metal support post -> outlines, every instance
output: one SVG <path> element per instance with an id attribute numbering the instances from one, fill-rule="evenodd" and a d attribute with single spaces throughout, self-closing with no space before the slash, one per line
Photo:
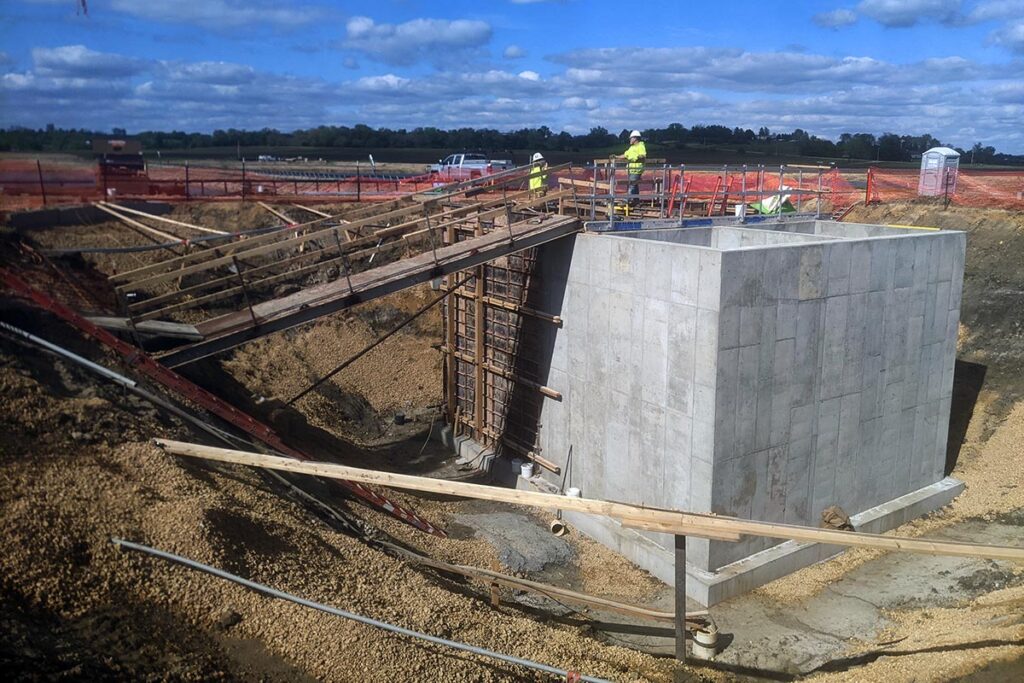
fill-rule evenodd
<path id="1" fill-rule="evenodd" d="M 822 178 L 823 172 L 819 169 L 818 173 L 817 188 L 816 213 L 816 218 L 819 219 L 821 218 L 822 193 Z"/>
<path id="2" fill-rule="evenodd" d="M 740 213 L 739 215 L 741 224 L 745 222 L 747 202 L 746 192 L 747 190 L 746 183 L 747 169 L 747 165 L 742 165 L 741 190 L 741 198 Z"/>
<path id="3" fill-rule="evenodd" d="M 45 207 L 47 204 L 47 200 L 45 187 L 41 165 L 39 159 L 37 159 L 37 170 L 43 205 Z"/>
<path id="4" fill-rule="evenodd" d="M 674 607 L 675 617 L 674 621 L 675 631 L 675 658 L 682 663 L 687 660 L 686 643 L 686 536 L 676 534 L 674 538 L 675 542 L 675 568 L 675 594 Z"/>
<path id="5" fill-rule="evenodd" d="M 797 206 L 797 212 L 799 213 L 802 208 L 802 196 L 803 192 L 802 179 L 802 168 L 798 172 L 798 183 Z"/>

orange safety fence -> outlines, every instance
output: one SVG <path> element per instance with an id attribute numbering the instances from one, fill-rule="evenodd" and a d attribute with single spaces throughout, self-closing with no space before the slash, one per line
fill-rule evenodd
<path id="1" fill-rule="evenodd" d="M 200 167 L 154 165 L 141 172 L 116 169 L 101 171 L 98 167 L 81 164 L 27 160 L 1 160 L 0 165 L 0 210 L 7 211 L 44 206 L 122 199 L 185 200 L 232 200 L 247 199 L 272 201 L 333 202 L 386 200 L 431 189 L 452 182 L 481 176 L 480 171 L 455 177 L 449 174 L 428 174 L 411 177 L 368 175 L 357 173 L 278 172 Z"/>
<path id="2" fill-rule="evenodd" d="M 940 195 L 951 203 L 964 206 L 1015 209 L 1024 209 L 1024 170 L 985 170 L 961 168 L 940 186 L 944 190 Z M 869 202 L 886 202 L 919 198 L 920 171 L 916 169 L 888 169 L 870 168 L 868 176 L 867 198 Z"/>

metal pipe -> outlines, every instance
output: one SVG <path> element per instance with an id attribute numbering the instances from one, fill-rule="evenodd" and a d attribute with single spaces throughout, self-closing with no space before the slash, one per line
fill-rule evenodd
<path id="1" fill-rule="evenodd" d="M 116 383 L 129 388 L 134 388 L 137 384 L 132 380 L 108 369 L 72 352 L 10 324 L 0 321 L 0 328 L 44 348 L 85 367 L 102 376 Z"/>
<path id="2" fill-rule="evenodd" d="M 609 683 L 604 679 L 581 675 L 534 661 L 500 653 L 483 648 L 422 633 L 302 598 L 243 578 L 184 557 L 114 537 L 110 541 L 120 548 L 126 548 L 164 559 L 241 585 L 263 594 L 391 632 L 422 640 L 544 672 L 564 678 L 571 676 L 577 680 L 595 683 Z"/>
<path id="3" fill-rule="evenodd" d="M 222 440 L 226 443 L 247 445 L 247 442 L 205 422 L 170 402 L 140 387 L 134 380 L 88 360 L 70 351 L 4 322 L 0 321 L 0 328 L 54 353 L 102 376 L 123 387 L 132 393 L 169 412 L 177 417 Z"/>

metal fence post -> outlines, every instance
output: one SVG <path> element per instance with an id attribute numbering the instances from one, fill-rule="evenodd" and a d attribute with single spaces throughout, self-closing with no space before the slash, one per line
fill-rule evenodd
<path id="1" fill-rule="evenodd" d="M 37 159 L 37 170 L 40 187 L 41 191 L 43 206 L 47 206 L 47 199 L 44 180 L 39 159 Z"/>

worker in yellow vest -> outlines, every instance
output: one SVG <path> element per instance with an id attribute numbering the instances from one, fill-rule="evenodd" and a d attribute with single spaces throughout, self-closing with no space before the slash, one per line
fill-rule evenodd
<path id="1" fill-rule="evenodd" d="M 538 196 L 543 196 L 546 192 L 548 177 L 545 171 L 547 167 L 547 163 L 542 154 L 538 152 L 532 156 L 531 177 L 529 179 L 529 187 L 531 195 Z"/>
<path id="2" fill-rule="evenodd" d="M 631 197 L 628 205 L 635 206 L 639 203 L 639 185 L 644 168 L 644 164 L 647 156 L 646 148 L 639 130 L 633 130 L 630 134 L 630 145 L 624 153 L 615 158 L 627 160 L 628 192 Z"/>

